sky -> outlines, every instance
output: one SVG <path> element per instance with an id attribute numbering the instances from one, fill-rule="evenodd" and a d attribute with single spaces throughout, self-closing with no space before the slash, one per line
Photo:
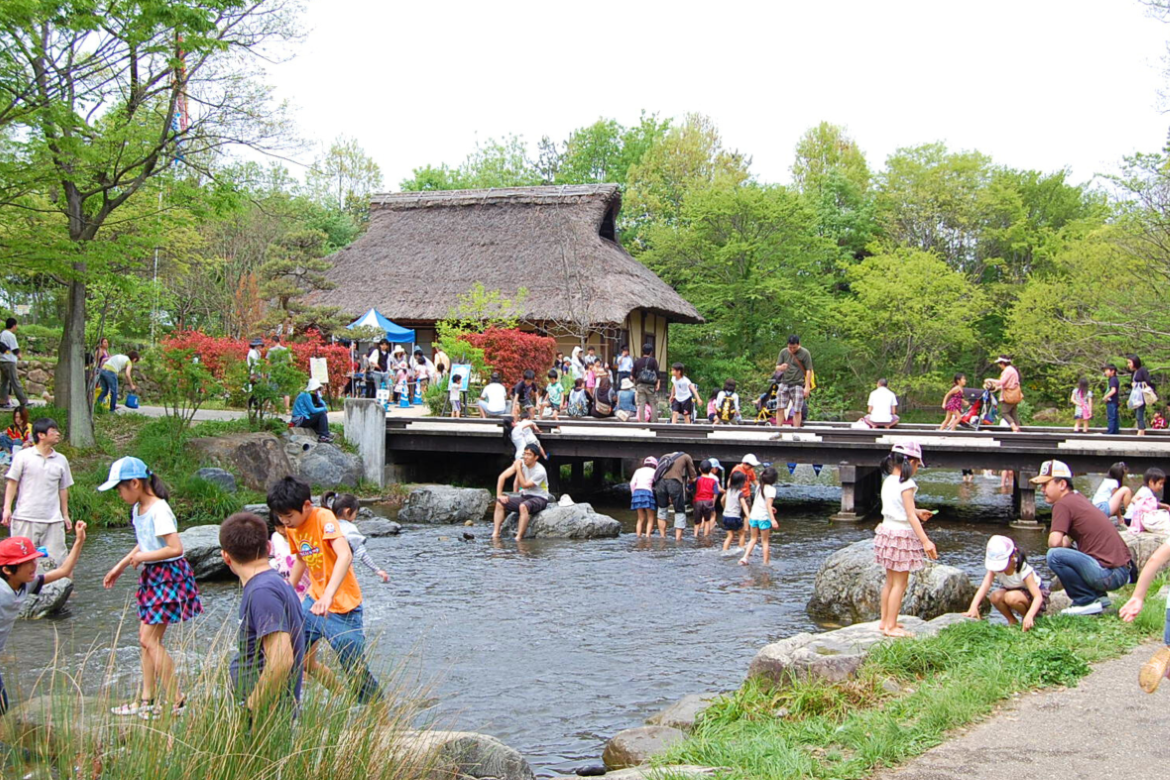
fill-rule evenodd
<path id="1" fill-rule="evenodd" d="M 293 58 L 268 69 L 277 97 L 291 102 L 300 136 L 324 144 L 340 135 L 353 136 L 381 167 L 387 191 L 424 164 L 458 164 L 480 142 L 514 133 L 524 138 L 533 154 L 542 135 L 562 142 L 572 130 L 604 117 L 633 125 L 643 110 L 672 118 L 699 111 L 715 120 L 726 146 L 752 156 L 752 172 L 760 181 L 787 183 L 796 143 L 804 131 L 824 120 L 844 126 L 876 170 L 897 148 L 940 140 L 953 150 L 979 150 L 1001 165 L 1047 171 L 1069 167 L 1076 182 L 1115 171 L 1122 156 L 1164 147 L 1170 116 L 1158 108 L 1170 25 L 1149 17 L 1138 0 L 985 0 L 979 3 L 855 0 L 692 3 L 627 0 L 623 3 L 491 2 L 388 3 L 383 0 L 306 0 L 305 38 L 292 49 Z M 294 156 L 306 164 L 315 156 L 310 149 Z"/>

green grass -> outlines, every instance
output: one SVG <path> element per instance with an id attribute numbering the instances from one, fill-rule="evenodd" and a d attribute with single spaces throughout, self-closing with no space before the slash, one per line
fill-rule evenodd
<path id="1" fill-rule="evenodd" d="M 1150 599 L 1138 620 L 1128 625 L 1110 614 L 1097 619 L 1058 617 L 1040 620 L 1030 633 L 980 620 L 954 626 L 929 639 L 893 641 L 875 647 L 855 679 L 839 684 L 808 680 L 777 688 L 754 680 L 710 706 L 691 737 L 655 762 L 660 765 L 683 763 L 729 768 L 724 777 L 735 780 L 795 778 L 863 778 L 879 768 L 896 765 L 942 742 L 949 731 L 988 716 L 997 705 L 1017 693 L 1052 686 L 1074 686 L 1094 662 L 1119 655 L 1161 631 L 1165 608 L 1160 599 Z"/>

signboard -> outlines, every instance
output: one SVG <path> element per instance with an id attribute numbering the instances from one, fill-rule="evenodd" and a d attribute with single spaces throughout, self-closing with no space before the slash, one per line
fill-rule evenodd
<path id="1" fill-rule="evenodd" d="M 14 307 L 14 313 L 18 316 L 27 316 L 31 311 L 31 305 L 27 304 L 21 304 Z"/>
<path id="2" fill-rule="evenodd" d="M 385 403 L 389 401 L 391 394 L 390 389 L 380 389 L 376 391 L 376 400 Z"/>
<path id="3" fill-rule="evenodd" d="M 327 360 L 324 358 L 316 357 L 310 359 L 310 377 L 319 381 L 324 386 L 329 386 Z"/>
<path id="4" fill-rule="evenodd" d="M 455 377 L 459 377 L 460 381 L 458 386 L 461 391 L 466 392 L 469 390 L 471 372 L 472 368 L 470 364 L 453 364 L 451 371 L 452 382 Z"/>

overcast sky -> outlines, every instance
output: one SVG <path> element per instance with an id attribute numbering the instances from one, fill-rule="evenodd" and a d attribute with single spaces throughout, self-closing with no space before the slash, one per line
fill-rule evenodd
<path id="1" fill-rule="evenodd" d="M 868 0 L 689 3 L 685 2 L 561 3 L 552 2 L 390 3 L 380 0 L 308 0 L 307 35 L 292 59 L 269 70 L 279 97 L 291 100 L 301 136 L 324 143 L 341 134 L 353 136 L 381 166 L 387 189 L 395 189 L 413 168 L 429 163 L 458 164 L 478 141 L 515 132 L 534 148 L 543 134 L 562 142 L 571 130 L 607 116 L 632 125 L 643 109 L 673 118 L 695 110 L 713 117 L 728 147 L 751 154 L 753 174 L 764 182 L 788 182 L 795 143 L 805 130 L 823 120 L 845 125 L 876 169 L 898 147 L 939 140 L 953 149 L 978 149 L 1004 165 L 1048 171 L 1070 166 L 1077 181 L 1114 170 L 1124 154 L 1159 150 L 1166 140 L 1170 117 L 1159 110 L 1158 91 L 1164 84 L 1162 59 L 1170 26 L 1148 17 L 1137 0 L 987 0 L 977 3 Z"/>

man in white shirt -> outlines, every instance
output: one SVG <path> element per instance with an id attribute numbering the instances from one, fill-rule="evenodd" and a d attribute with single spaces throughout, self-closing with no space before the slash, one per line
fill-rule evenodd
<path id="1" fill-rule="evenodd" d="M 7 474 L 1 523 L 10 528 L 12 536 L 22 536 L 31 539 L 36 546 L 45 546 L 50 559 L 59 565 L 67 555 L 65 533 L 73 529 L 68 506 L 68 489 L 73 483 L 70 467 L 66 458 L 54 450 L 54 445 L 60 441 L 61 434 L 57 423 L 50 418 L 40 418 L 34 422 L 32 429 L 34 446 L 24 448 L 15 456 Z"/>
<path id="2" fill-rule="evenodd" d="M 14 394 L 17 398 L 20 406 L 28 406 L 28 401 L 19 377 L 17 366 L 20 349 L 15 335 L 18 325 L 17 318 L 10 317 L 6 319 L 4 331 L 0 331 L 0 407 L 8 408 L 10 404 L 10 394 Z"/>
<path id="3" fill-rule="evenodd" d="M 491 376 L 490 383 L 483 388 L 478 405 L 482 417 L 511 417 L 508 407 L 508 391 L 501 381 L 501 375 L 495 371 Z"/>
<path id="4" fill-rule="evenodd" d="M 871 392 L 868 401 L 868 415 L 862 419 L 872 428 L 893 428 L 899 420 L 897 413 L 898 399 L 894 393 L 888 389 L 887 380 L 883 378 L 878 380 L 876 389 Z"/>

